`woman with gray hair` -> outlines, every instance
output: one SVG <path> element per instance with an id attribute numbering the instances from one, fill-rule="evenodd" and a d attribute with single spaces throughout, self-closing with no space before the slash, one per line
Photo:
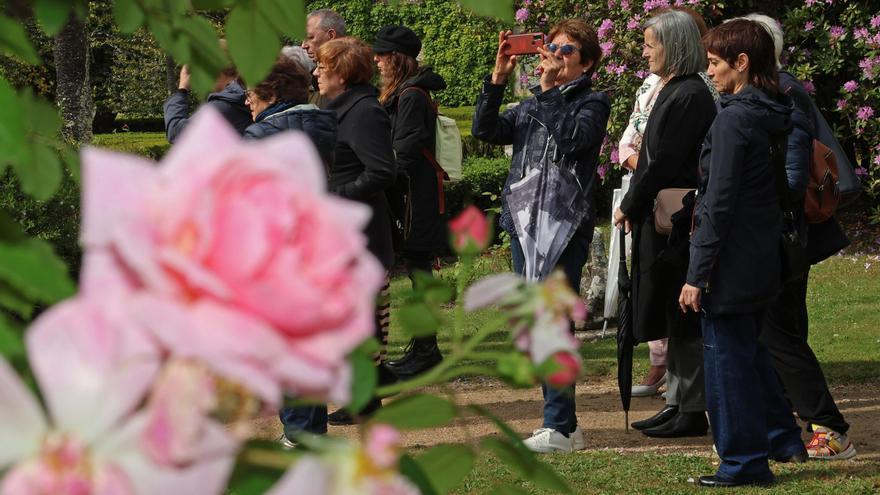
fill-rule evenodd
<path id="1" fill-rule="evenodd" d="M 667 405 L 652 418 L 632 424 L 648 436 L 665 438 L 706 435 L 708 427 L 705 412 L 705 396 L 702 365 L 702 344 L 697 316 L 679 312 L 676 297 L 679 284 L 684 283 L 687 266 L 687 235 L 689 228 L 689 215 L 679 215 L 684 221 L 675 225 L 669 235 L 659 234 L 655 228 L 653 210 L 656 197 L 661 190 L 669 188 L 696 188 L 700 147 L 716 113 L 712 95 L 699 73 L 707 67 L 706 53 L 701 43 L 698 27 L 689 14 L 678 11 L 668 11 L 650 18 L 645 24 L 643 57 L 647 59 L 650 71 L 660 77 L 662 88 L 658 91 L 645 128 L 636 168 L 629 190 L 614 215 L 614 222 L 621 228 L 632 228 L 633 328 L 636 341 L 645 342 L 668 336 L 667 369 L 679 378 L 675 394 L 667 394 Z"/>

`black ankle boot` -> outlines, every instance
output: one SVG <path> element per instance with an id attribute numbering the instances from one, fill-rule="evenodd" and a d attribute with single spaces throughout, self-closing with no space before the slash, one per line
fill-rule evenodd
<path id="1" fill-rule="evenodd" d="M 443 358 L 438 346 L 436 336 L 426 337 L 413 339 L 411 350 L 404 358 L 397 362 L 391 362 L 387 363 L 388 368 L 402 380 L 411 378 L 432 368 L 441 362 Z"/>
<path id="2" fill-rule="evenodd" d="M 404 354 L 401 358 L 396 360 L 386 361 L 386 365 L 393 368 L 402 365 L 408 361 L 413 358 L 413 352 L 415 345 L 416 339 L 414 338 L 409 341 L 409 342 L 404 349 Z"/>

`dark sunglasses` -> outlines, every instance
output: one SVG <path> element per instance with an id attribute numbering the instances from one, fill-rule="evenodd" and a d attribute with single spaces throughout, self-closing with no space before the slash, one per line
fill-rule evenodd
<path id="1" fill-rule="evenodd" d="M 547 48 L 551 53 L 555 53 L 558 49 L 563 56 L 568 56 L 574 53 L 578 49 L 575 45 L 571 44 L 566 44 L 559 46 L 554 43 L 547 44 Z"/>

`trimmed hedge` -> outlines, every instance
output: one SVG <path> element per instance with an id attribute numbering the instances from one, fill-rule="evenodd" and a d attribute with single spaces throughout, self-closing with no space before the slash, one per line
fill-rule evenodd
<path id="1" fill-rule="evenodd" d="M 155 160 L 161 159 L 170 147 L 164 132 L 120 132 L 109 134 L 99 134 L 94 136 L 93 141 L 94 145 L 121 152 L 135 154 Z"/>

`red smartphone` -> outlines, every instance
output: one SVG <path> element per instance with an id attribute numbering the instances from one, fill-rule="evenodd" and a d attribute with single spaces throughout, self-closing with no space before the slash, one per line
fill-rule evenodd
<path id="1" fill-rule="evenodd" d="M 544 33 L 525 33 L 523 34 L 511 34 L 506 39 L 507 44 L 504 48 L 502 53 L 505 55 L 517 55 L 538 54 L 538 48 L 544 46 Z"/>

